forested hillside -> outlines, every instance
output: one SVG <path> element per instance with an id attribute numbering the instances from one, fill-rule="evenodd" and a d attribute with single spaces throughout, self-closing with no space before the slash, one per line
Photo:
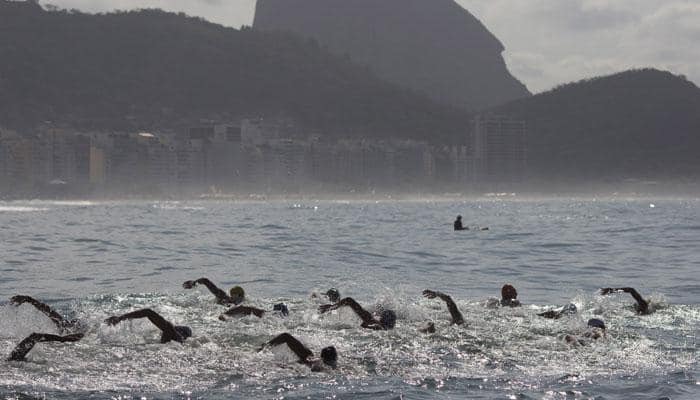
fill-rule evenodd
<path id="1" fill-rule="evenodd" d="M 0 8 L 0 124 L 12 127 L 30 127 L 47 120 L 54 123 L 83 128 L 115 129 L 172 127 L 206 118 L 259 117 L 283 115 L 294 118 L 309 129 L 344 135 L 389 135 L 441 141 L 462 140 L 469 117 L 460 112 L 434 103 L 427 98 L 381 80 L 366 69 L 325 51 L 314 42 L 285 34 L 232 29 L 180 14 L 151 10 L 95 15 L 64 11 L 48 12 L 35 3 L 1 0 Z"/>
<path id="2" fill-rule="evenodd" d="M 568 84 L 530 98 L 513 102 L 492 111 L 526 120 L 528 124 L 528 151 L 529 167 L 534 175 L 549 177 L 565 177 L 602 179 L 620 177 L 677 177 L 700 171 L 700 90 L 694 83 L 672 73 L 650 69 L 629 71 Z"/>

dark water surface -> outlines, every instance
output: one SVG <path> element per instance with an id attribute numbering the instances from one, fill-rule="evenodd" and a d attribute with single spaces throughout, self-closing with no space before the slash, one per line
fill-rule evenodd
<path id="1" fill-rule="evenodd" d="M 507 201 L 285 202 L 0 202 L 0 353 L 3 359 L 22 338 L 32 332 L 57 333 L 49 320 L 30 306 L 13 307 L 6 302 L 15 294 L 30 294 L 87 323 L 87 337 L 75 344 L 38 344 L 24 363 L 0 361 L 0 399 L 121 399 L 252 398 L 429 399 L 693 399 L 700 398 L 700 373 L 697 348 L 700 319 L 700 200 L 669 200 L 561 200 Z M 237 284 L 247 289 L 247 304 L 266 309 L 283 300 L 292 312 L 286 320 L 272 315 L 221 322 L 216 318 L 226 308 L 215 304 L 206 289 L 183 290 L 182 281 L 207 276 L 226 289 Z M 370 308 L 380 304 L 397 310 L 397 329 L 386 333 L 361 330 L 354 315 L 346 310 L 322 316 L 316 312 L 320 302 L 309 295 L 333 286 Z M 263 342 L 288 330 L 317 352 L 327 344 L 338 347 L 340 368 L 332 373 L 313 373 L 296 363 L 288 350 L 255 352 Z M 101 323 L 107 316 L 149 306 L 173 322 L 190 325 L 196 335 L 184 344 L 160 344 L 158 331 L 146 321 L 125 322 L 114 328 Z M 562 335 L 582 333 L 588 318 L 604 318 L 609 331 L 606 339 L 578 349 L 562 343 Z M 630 295 L 599 296 L 596 289 L 606 286 L 632 286 L 651 299 L 655 314 L 639 317 L 634 312 Z M 452 294 L 468 325 L 452 327 L 444 303 L 420 297 L 426 287 Z M 519 309 L 486 309 L 486 299 L 498 296 L 502 283 L 514 283 L 525 306 Z M 571 302 L 578 306 L 578 315 L 555 321 L 542 319 L 534 313 Z M 460 213 L 468 225 L 490 226 L 488 231 L 452 232 L 451 222 Z M 426 336 L 415 331 L 427 321 L 434 321 L 439 332 Z"/>

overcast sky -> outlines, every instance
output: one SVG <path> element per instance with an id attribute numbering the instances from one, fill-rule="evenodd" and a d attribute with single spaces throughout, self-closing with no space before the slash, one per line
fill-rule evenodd
<path id="1" fill-rule="evenodd" d="M 686 75 L 696 83 L 700 83 L 700 8 L 700 0 L 456 0 L 476 16 L 502 41 L 506 48 L 505 57 L 511 72 L 534 92 L 546 90 L 559 84 L 636 67 L 651 66 Z M 255 0 L 41 0 L 45 3 L 92 12 L 151 7 L 183 12 L 233 27 L 252 24 Z"/>

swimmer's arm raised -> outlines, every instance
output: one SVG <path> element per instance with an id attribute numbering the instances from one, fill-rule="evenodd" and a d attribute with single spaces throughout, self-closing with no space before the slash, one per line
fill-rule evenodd
<path id="1" fill-rule="evenodd" d="M 637 302 L 638 310 L 640 313 L 644 314 L 648 313 L 648 303 L 634 288 L 628 287 L 621 288 L 604 288 L 600 290 L 601 294 L 604 295 L 620 291 L 630 294 L 635 300 Z"/>
<path id="2" fill-rule="evenodd" d="M 300 362 L 307 363 L 309 358 L 313 356 L 313 352 L 305 346 L 298 340 L 289 333 L 283 333 L 264 344 L 260 349 L 261 350 L 268 346 L 275 346 L 283 344 L 287 344 L 291 351 L 298 357 Z"/>
<path id="3" fill-rule="evenodd" d="M 423 290 L 423 296 L 431 299 L 435 298 L 439 298 L 445 302 L 451 315 L 453 324 L 462 325 L 464 322 L 463 316 L 450 296 L 445 294 L 441 292 L 429 290 Z"/>
<path id="4" fill-rule="evenodd" d="M 67 320 L 46 304 L 39 301 L 29 296 L 18 295 L 11 298 L 10 302 L 18 306 L 24 303 L 30 304 L 38 310 L 48 316 L 54 323 L 58 328 L 63 328 L 72 325 L 71 321 Z"/>
<path id="5" fill-rule="evenodd" d="M 233 307 L 228 310 L 222 314 L 219 318 L 221 320 L 225 320 L 227 316 L 245 316 L 254 315 L 259 318 L 263 316 L 266 310 L 259 309 L 254 307 L 242 306 L 236 306 L 238 307 Z"/>
<path id="6" fill-rule="evenodd" d="M 373 318 L 372 314 L 364 309 L 360 304 L 356 302 L 353 298 L 347 297 L 334 304 L 321 305 L 319 308 L 320 313 L 324 313 L 328 311 L 337 309 L 344 306 L 348 306 L 362 319 L 363 323 L 363 327 L 371 328 L 372 323 L 373 324 L 377 325 L 377 321 Z"/>
<path id="7" fill-rule="evenodd" d="M 32 350 L 36 343 L 45 342 L 74 342 L 83 338 L 83 334 L 76 334 L 64 336 L 60 336 L 51 334 L 33 333 L 20 342 L 11 353 L 7 361 L 23 361 L 28 353 Z"/>
<path id="8" fill-rule="evenodd" d="M 176 337 L 178 335 L 173 325 L 157 313 L 150 309 L 144 309 L 117 316 L 113 316 L 106 319 L 105 322 L 110 325 L 115 325 L 124 320 L 146 318 L 165 334 L 171 337 Z"/>
<path id="9" fill-rule="evenodd" d="M 201 284 L 207 287 L 208 290 L 216 297 L 219 302 L 230 302 L 230 297 L 224 291 L 219 288 L 212 282 L 206 278 L 200 278 L 194 281 L 187 281 L 183 283 L 183 288 L 188 289 L 194 288 L 197 284 Z"/>

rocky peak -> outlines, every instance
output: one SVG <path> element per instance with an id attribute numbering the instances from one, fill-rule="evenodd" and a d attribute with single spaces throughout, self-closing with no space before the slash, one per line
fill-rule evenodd
<path id="1" fill-rule="evenodd" d="M 254 24 L 255 29 L 289 31 L 314 39 L 334 52 L 343 55 L 347 54 L 356 62 L 368 66 L 382 78 L 426 94 L 435 100 L 471 110 L 481 109 L 530 95 L 526 87 L 508 72 L 502 54 L 504 48 L 500 41 L 475 17 L 452 0 L 258 0 Z"/>

